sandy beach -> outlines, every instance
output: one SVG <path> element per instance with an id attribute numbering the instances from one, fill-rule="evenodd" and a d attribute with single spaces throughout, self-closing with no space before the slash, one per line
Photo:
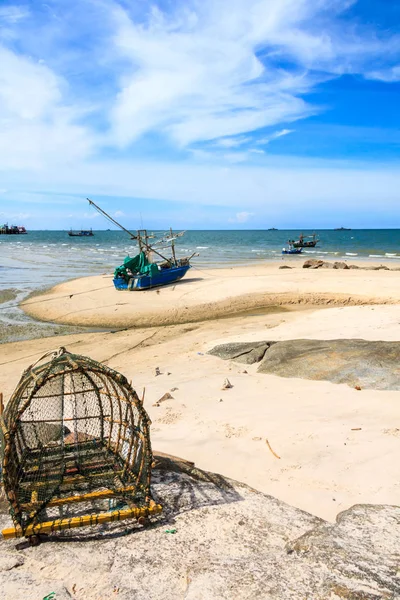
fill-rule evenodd
<path id="1" fill-rule="evenodd" d="M 157 450 L 184 457 L 204 469 L 224 474 L 325 519 L 333 520 L 338 512 L 358 503 L 398 504 L 400 497 L 400 468 L 397 461 L 400 439 L 400 405 L 398 391 L 357 390 L 345 384 L 287 378 L 258 373 L 255 365 L 243 365 L 205 354 L 215 345 L 232 341 L 354 338 L 395 341 L 400 338 L 400 271 L 280 269 L 277 264 L 256 267 L 195 272 L 180 284 L 142 292 L 118 292 L 113 289 L 110 276 L 90 277 L 67 282 L 27 301 L 22 308 L 38 319 L 77 325 L 111 328 L 108 332 L 87 333 L 0 345 L 0 389 L 8 399 L 25 368 L 45 352 L 62 345 L 73 352 L 90 356 L 124 373 L 139 393 L 145 389 L 145 406 L 152 420 L 152 445 Z M 157 402 L 167 391 L 173 397 L 157 406 Z M 226 377 L 232 383 L 232 389 L 221 390 Z"/>

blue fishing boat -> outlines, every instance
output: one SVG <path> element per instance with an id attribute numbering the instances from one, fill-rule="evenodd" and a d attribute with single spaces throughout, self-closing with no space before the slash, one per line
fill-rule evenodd
<path id="1" fill-rule="evenodd" d="M 282 250 L 282 254 L 287 254 L 294 255 L 301 254 L 302 252 L 302 248 L 296 248 L 291 245 L 290 242 L 288 248 L 283 248 Z"/>
<path id="2" fill-rule="evenodd" d="M 139 252 L 135 257 L 127 256 L 124 260 L 123 264 L 115 269 L 113 281 L 116 290 L 131 291 L 148 289 L 173 283 L 182 279 L 191 267 L 190 260 L 197 252 L 188 257 L 178 258 L 175 251 L 175 240 L 185 232 L 173 233 L 172 229 L 160 239 L 157 240 L 150 245 L 148 240 L 155 235 L 148 235 L 147 230 L 138 230 L 135 234 L 123 227 L 92 201 L 88 199 L 89 203 L 108 219 L 127 233 L 131 239 L 137 240 Z M 159 251 L 166 247 L 173 255 L 169 258 Z M 163 262 L 156 262 L 152 259 L 154 254 L 161 258 Z"/>
<path id="3" fill-rule="evenodd" d="M 117 290 L 126 290 L 130 291 L 148 289 L 176 282 L 184 277 L 184 276 L 190 268 L 190 264 L 183 266 L 179 266 L 167 268 L 162 268 L 157 271 L 147 275 L 145 274 L 132 274 L 132 276 L 124 277 L 122 276 L 114 277 L 113 281 L 114 285 Z"/>

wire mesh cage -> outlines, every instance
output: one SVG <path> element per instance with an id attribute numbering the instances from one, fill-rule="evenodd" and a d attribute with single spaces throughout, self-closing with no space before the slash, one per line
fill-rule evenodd
<path id="1" fill-rule="evenodd" d="M 123 375 L 87 357 L 72 354 L 61 347 L 56 353 L 48 353 L 26 370 L 0 418 L 1 431 L 0 435 L 3 484 L 14 526 L 2 532 L 4 538 L 35 535 L 75 527 L 98 524 L 131 517 L 140 519 L 161 511 L 161 506 L 153 501 L 150 490 L 152 457 L 149 429 L 150 421 L 136 393 Z M 51 359 L 43 363 L 43 359 L 51 355 Z"/>

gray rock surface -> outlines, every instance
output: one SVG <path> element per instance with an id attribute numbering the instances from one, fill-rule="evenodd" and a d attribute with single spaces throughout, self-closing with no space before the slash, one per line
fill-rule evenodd
<path id="1" fill-rule="evenodd" d="M 252 364 L 256 362 L 260 362 L 267 350 L 273 342 L 250 342 L 248 343 L 232 343 L 222 344 L 217 346 L 208 352 L 208 354 L 217 356 L 223 359 L 230 359 L 245 364 Z"/>
<path id="2" fill-rule="evenodd" d="M 0 541 L 0 557 L 7 556 L 9 570 L 0 571 L 1 600 L 40 600 L 54 590 L 57 600 L 109 600 L 115 598 L 119 600 L 252 600 L 256 598 L 276 600 L 394 600 L 400 598 L 400 516 L 398 507 L 360 505 L 340 514 L 336 524 L 329 523 L 237 482 L 198 469 L 191 463 L 162 455 L 154 472 L 154 495 L 164 504 L 164 513 L 145 528 L 129 522 L 56 534 L 39 546 L 16 550 L 16 542 Z M 4 514 L 0 516 L 0 526 L 8 525 L 8 518 Z M 172 528 L 177 529 L 175 534 L 165 532 Z"/>
<path id="3" fill-rule="evenodd" d="M 215 347 L 209 353 L 225 359 L 231 359 L 249 364 L 261 362 L 257 372 L 274 374 L 284 377 L 292 377 L 317 380 L 326 380 L 336 383 L 346 383 L 350 386 L 380 390 L 400 390 L 400 342 L 392 341 L 371 341 L 356 339 L 318 340 L 299 339 L 275 342 L 257 342 L 253 344 L 254 352 L 251 343 L 241 344 L 225 344 Z M 256 358 L 261 355 L 264 347 L 264 353 L 261 359 Z"/>
<path id="4" fill-rule="evenodd" d="M 374 270 L 381 270 L 396 271 L 400 270 L 398 267 L 390 268 L 386 265 L 372 266 L 364 265 L 366 266 L 350 265 L 343 261 L 337 261 L 333 262 L 324 261 L 320 259 L 307 259 L 303 264 L 303 268 L 316 269 L 322 268 L 337 269 L 351 269 Z"/>

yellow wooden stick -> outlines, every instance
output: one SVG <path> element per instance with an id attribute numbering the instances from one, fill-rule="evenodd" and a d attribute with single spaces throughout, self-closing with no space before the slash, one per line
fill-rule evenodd
<path id="1" fill-rule="evenodd" d="M 75 502 L 83 502 L 89 500 L 94 500 L 116 496 L 126 493 L 134 492 L 136 490 L 136 486 L 129 486 L 131 487 L 119 488 L 112 490 L 108 489 L 84 494 L 71 496 L 63 498 L 56 498 L 47 503 L 45 507 L 52 507 Z M 31 503 L 21 505 L 22 510 L 29 510 L 40 504 L 37 500 L 37 492 L 33 491 L 32 496 L 36 493 L 36 500 L 32 499 Z"/>
<path id="2" fill-rule="evenodd" d="M 79 527 L 92 526 L 109 522 L 118 521 L 129 518 L 134 518 L 147 517 L 148 515 L 160 513 L 162 510 L 162 506 L 156 503 L 154 506 L 139 508 L 133 508 L 109 512 L 96 515 L 89 515 L 67 519 L 62 519 L 29 525 L 24 531 L 20 526 L 5 529 L 1 532 L 4 539 L 11 539 L 25 536 L 28 537 L 35 535 L 54 532 Z"/>

